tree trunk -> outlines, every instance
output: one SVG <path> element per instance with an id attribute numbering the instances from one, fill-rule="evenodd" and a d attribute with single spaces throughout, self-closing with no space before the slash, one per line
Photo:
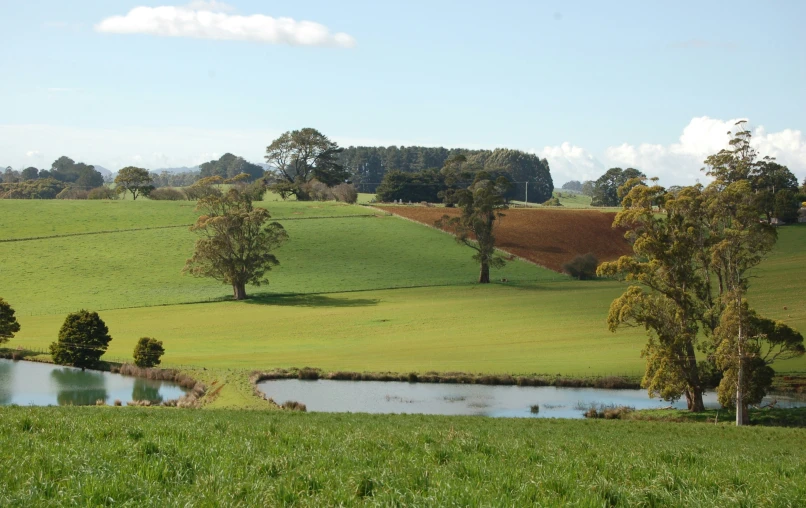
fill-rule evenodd
<path id="1" fill-rule="evenodd" d="M 689 372 L 687 377 L 689 386 L 686 391 L 688 409 L 693 412 L 700 412 L 704 411 L 703 393 L 702 384 L 700 381 L 695 352 L 693 344 L 688 343 L 686 347 L 686 354 L 688 357 L 688 366 Z"/>
<path id="2" fill-rule="evenodd" d="M 489 265 L 487 261 L 481 261 L 481 267 L 479 279 L 479 283 L 490 283 L 490 269 Z"/>
<path id="3" fill-rule="evenodd" d="M 738 335 L 738 366 L 737 379 L 736 402 L 736 426 L 741 426 L 745 424 L 746 406 L 743 399 L 743 343 L 741 317 L 740 317 Z"/>
<path id="4" fill-rule="evenodd" d="M 235 300 L 245 300 L 246 296 L 245 284 L 241 283 L 233 283 L 233 291 Z"/>

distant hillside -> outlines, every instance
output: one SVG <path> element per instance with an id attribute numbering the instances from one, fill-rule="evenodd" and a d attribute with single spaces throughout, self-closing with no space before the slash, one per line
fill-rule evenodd
<path id="1" fill-rule="evenodd" d="M 200 171 L 200 166 L 188 167 L 161 168 L 150 170 L 150 172 L 155 173 L 160 173 L 164 172 L 173 173 L 180 173 L 195 172 Z"/>
<path id="2" fill-rule="evenodd" d="M 103 175 L 101 176 L 107 177 L 111 176 L 115 173 L 110 170 L 102 166 L 98 165 L 93 165 L 94 169 L 97 171 Z"/>

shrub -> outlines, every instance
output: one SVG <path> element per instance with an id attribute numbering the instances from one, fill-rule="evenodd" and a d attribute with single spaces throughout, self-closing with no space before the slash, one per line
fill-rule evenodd
<path id="1" fill-rule="evenodd" d="M 82 310 L 68 315 L 59 332 L 58 340 L 50 345 L 51 354 L 55 363 L 62 365 L 70 365 L 84 369 L 95 365 L 101 356 L 105 353 L 111 338 L 106 325 L 96 312 Z"/>
<path id="2" fill-rule="evenodd" d="M 305 412 L 307 411 L 306 405 L 302 403 L 295 401 L 290 401 L 290 400 L 283 403 L 282 408 L 286 410 Z"/>
<path id="3" fill-rule="evenodd" d="M 569 262 L 563 265 L 563 271 L 566 273 L 579 280 L 587 280 L 595 278 L 596 274 L 596 269 L 598 265 L 598 260 L 593 254 L 589 253 L 584 255 L 578 256 Z"/>
<path id="4" fill-rule="evenodd" d="M 135 347 L 133 354 L 135 365 L 141 368 L 149 368 L 157 366 L 161 363 L 161 357 L 165 352 L 162 341 L 147 337 L 140 338 Z"/>
<path id="5" fill-rule="evenodd" d="M 308 367 L 299 370 L 298 375 L 299 380 L 317 380 L 320 376 L 320 372 L 316 369 Z"/>
<path id="6" fill-rule="evenodd" d="M 64 189 L 69 185 L 65 183 L 51 178 L 32 180 L 16 183 L 0 184 L 0 198 L 5 199 L 53 199 Z"/>
<path id="7" fill-rule="evenodd" d="M 336 200 L 347 203 L 352 204 L 356 203 L 358 198 L 358 193 L 354 186 L 350 184 L 343 183 L 336 186 L 331 189 L 332 194 Z"/>
<path id="8" fill-rule="evenodd" d="M 189 187 L 183 190 L 183 191 L 187 200 L 198 200 L 202 198 L 214 195 L 218 196 L 222 195 L 221 191 L 212 185 L 204 183 L 200 180 L 200 181 Z"/>
<path id="9" fill-rule="evenodd" d="M 148 199 L 155 200 L 179 201 L 185 199 L 185 194 L 178 190 L 170 187 L 164 187 L 152 190 L 148 195 Z"/>
<path id="10" fill-rule="evenodd" d="M 563 206 L 558 198 L 559 197 L 553 197 L 549 199 L 542 203 L 543 206 L 547 206 L 558 207 Z"/>
<path id="11" fill-rule="evenodd" d="M 73 187 L 67 187 L 60 192 L 56 195 L 56 199 L 67 199 L 82 200 L 88 198 L 88 191 L 86 190 Z"/>
<path id="12" fill-rule="evenodd" d="M 108 187 L 103 186 L 92 189 L 88 192 L 87 199 L 94 200 L 114 200 L 119 199 L 119 194 L 115 190 Z"/>
<path id="13" fill-rule="evenodd" d="M 301 195 L 306 195 L 309 199 L 317 201 L 326 201 L 334 199 L 334 196 L 330 188 L 325 184 L 315 179 L 314 179 L 300 186 Z"/>

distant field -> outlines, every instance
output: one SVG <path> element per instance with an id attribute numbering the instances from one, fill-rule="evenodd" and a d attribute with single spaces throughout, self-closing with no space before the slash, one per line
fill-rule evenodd
<path id="1" fill-rule="evenodd" d="M 556 271 L 562 271 L 562 266 L 577 256 L 592 252 L 600 261 L 609 261 L 632 252 L 632 248 L 624 238 L 624 231 L 613 229 L 612 225 L 615 214 L 610 212 L 546 209 L 508 209 L 500 220 L 495 233 L 498 247 L 505 251 Z M 433 227 L 435 222 L 445 215 L 457 216 L 461 213 L 458 209 L 415 206 L 383 206 L 382 209 Z"/>
<path id="2" fill-rule="evenodd" d="M 195 210 L 196 203 L 187 201 L 150 201 L 145 198 L 136 201 L 126 200 L 0 200 L 0 240 L 104 231 L 172 226 L 192 224 L 199 215 Z M 374 212 L 361 207 L 332 202 L 312 203 L 267 200 L 255 204 L 269 209 L 274 218 L 299 218 L 304 217 L 370 215 Z"/>
<path id="3" fill-rule="evenodd" d="M 206 506 L 217 503 L 232 506 L 350 506 L 354 505 L 475 506 L 801 506 L 806 505 L 806 434 L 800 429 L 770 428 L 738 428 L 714 425 L 609 421 L 578 421 L 389 415 L 348 415 L 245 411 L 204 411 L 128 408 L 2 408 L 0 416 L 0 505 L 33 506 L 57 504 L 104 505 Z"/>
<path id="4" fill-rule="evenodd" d="M 591 198 L 580 193 L 575 193 L 556 188 L 553 193 L 554 196 L 559 198 L 560 202 L 564 207 L 573 208 L 590 208 Z"/>

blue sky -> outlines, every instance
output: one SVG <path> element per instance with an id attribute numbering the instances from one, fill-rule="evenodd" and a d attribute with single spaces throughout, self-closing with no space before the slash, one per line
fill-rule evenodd
<path id="1" fill-rule="evenodd" d="M 802 179 L 806 174 L 806 56 L 806 36 L 799 25 L 806 17 L 806 2 L 731 2 L 347 1 L 259 1 L 197 2 L 164 0 L 28 1 L 0 0 L 4 44 L 0 48 L 0 165 L 46 167 L 61 154 L 114 170 L 133 163 L 150 168 L 192 165 L 229 151 L 258 162 L 271 139 L 283 131 L 312 125 L 343 144 L 413 144 L 493 148 L 500 146 L 529 150 L 550 158 L 556 185 L 570 178 L 591 178 L 612 165 L 633 165 L 670 183 L 689 183 L 697 177 L 702 156 L 728 140 L 724 133 L 736 118 L 749 118 L 763 153 L 777 156 Z M 179 13 L 208 13 L 231 29 L 229 37 L 208 30 L 204 39 L 191 24 L 177 22 L 154 28 L 143 21 L 159 15 L 150 8 L 128 15 L 136 7 L 174 6 Z M 257 14 L 320 24 L 315 28 L 294 24 L 279 38 L 266 33 L 266 18 L 248 18 Z M 162 36 L 169 31 L 187 36 Z"/>

